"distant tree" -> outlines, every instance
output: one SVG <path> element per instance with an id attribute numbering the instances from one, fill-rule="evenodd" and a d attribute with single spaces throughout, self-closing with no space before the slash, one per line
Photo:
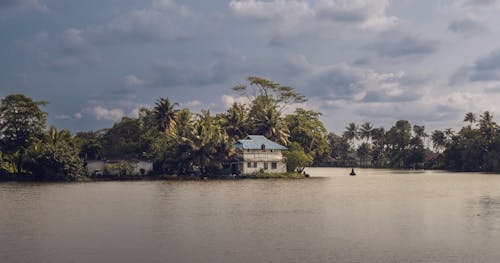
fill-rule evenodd
<path id="1" fill-rule="evenodd" d="M 341 166 L 347 166 L 349 161 L 349 154 L 351 151 L 351 145 L 349 142 L 348 138 L 345 136 L 339 136 L 333 133 L 329 133 L 328 135 L 328 139 L 331 150 L 331 156 L 334 160 L 339 161 Z"/>
<path id="2" fill-rule="evenodd" d="M 23 159 L 28 148 L 37 138 L 40 139 L 43 134 L 43 130 L 45 129 L 46 113 L 41 110 L 39 106 L 44 106 L 48 102 L 40 101 L 33 101 L 32 99 L 21 94 L 13 94 L 7 96 L 0 101 L 0 148 L 3 153 L 11 155 L 16 154 L 16 172 L 21 174 L 23 166 Z"/>
<path id="3" fill-rule="evenodd" d="M 359 147 L 357 150 L 358 155 L 360 159 L 360 164 L 361 166 L 365 166 L 368 165 L 368 161 L 369 161 L 372 150 L 370 144 L 366 142 L 363 142 Z"/>
<path id="4" fill-rule="evenodd" d="M 355 144 L 355 140 L 359 139 L 359 128 L 357 124 L 353 123 L 349 123 L 348 126 L 345 127 L 346 131 L 344 132 L 344 136 L 349 140 L 351 141 L 352 145 L 353 148 Z"/>
<path id="5" fill-rule="evenodd" d="M 33 158 L 30 167 L 35 177 L 42 180 L 69 181 L 75 181 L 84 174 L 83 165 L 83 161 L 79 158 L 77 150 L 65 141 L 60 140 L 53 142 L 44 142 L 33 154 Z"/>
<path id="6" fill-rule="evenodd" d="M 431 138 L 433 143 L 434 149 L 437 151 L 441 151 L 445 148 L 446 144 L 446 136 L 444 132 L 440 130 L 435 130 L 432 134 Z"/>
<path id="7" fill-rule="evenodd" d="M 366 122 L 362 124 L 360 129 L 359 130 L 359 134 L 361 138 L 362 139 L 366 139 L 366 142 L 370 141 L 372 137 L 373 129 L 373 127 L 371 123 L 370 122 Z"/>
<path id="8" fill-rule="evenodd" d="M 477 117 L 475 113 L 471 112 L 467 112 L 465 116 L 463 121 L 467 123 L 469 123 L 469 128 L 471 128 L 473 124 L 477 121 Z"/>
<path id="9" fill-rule="evenodd" d="M 400 120 L 386 133 L 386 141 L 388 148 L 389 159 L 391 167 L 404 168 L 408 165 L 407 160 L 409 153 L 409 148 L 410 144 L 412 127 L 410 123 L 406 120 Z"/>

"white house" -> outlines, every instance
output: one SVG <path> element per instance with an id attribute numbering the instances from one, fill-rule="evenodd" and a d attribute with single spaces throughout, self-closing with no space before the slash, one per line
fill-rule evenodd
<path id="1" fill-rule="evenodd" d="M 248 175 L 260 172 L 271 173 L 282 173 L 286 172 L 286 164 L 281 151 L 287 149 L 286 147 L 272 141 L 261 135 L 249 135 L 244 139 L 239 140 L 233 145 L 237 150 L 237 156 L 235 160 L 231 165 L 231 174 Z"/>

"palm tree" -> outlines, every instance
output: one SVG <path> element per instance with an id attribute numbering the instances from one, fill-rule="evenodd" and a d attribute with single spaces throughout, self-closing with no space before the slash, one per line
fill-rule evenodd
<path id="1" fill-rule="evenodd" d="M 360 132 L 360 136 L 362 139 L 366 139 L 366 142 L 370 141 L 372 139 L 373 131 L 373 127 L 371 123 L 369 122 L 365 122 L 365 123 L 361 125 Z"/>
<path id="2" fill-rule="evenodd" d="M 156 102 L 155 106 L 153 110 L 155 120 L 159 131 L 164 132 L 168 129 L 171 124 L 175 121 L 175 117 L 178 110 L 174 109 L 180 104 L 176 103 L 171 103 L 169 99 L 170 98 L 161 98 L 156 101 Z"/>
<path id="3" fill-rule="evenodd" d="M 469 128 L 471 128 L 473 124 L 477 121 L 477 117 L 475 113 L 471 112 L 467 112 L 465 116 L 463 121 L 469 123 Z"/>
<path id="4" fill-rule="evenodd" d="M 350 140 L 352 144 L 353 147 L 354 145 L 355 140 L 359 139 L 358 125 L 357 125 L 354 123 L 349 123 L 348 126 L 345 127 L 346 131 L 345 130 L 344 134 L 348 140 Z"/>
<path id="5" fill-rule="evenodd" d="M 435 150 L 438 151 L 442 150 L 446 144 L 446 136 L 444 132 L 440 130 L 436 130 L 432 133 L 431 137 L 433 144 Z"/>
<path id="6" fill-rule="evenodd" d="M 225 115 L 224 113 L 223 125 L 229 137 L 237 140 L 242 138 L 247 135 L 248 131 L 248 111 L 245 105 L 243 104 L 234 103 L 227 111 Z"/>
<path id="7" fill-rule="evenodd" d="M 279 111 L 272 107 L 266 107 L 261 113 L 254 117 L 253 123 L 254 129 L 254 133 L 263 135 L 270 139 L 281 143 L 287 145 L 289 141 L 288 139 L 290 135 L 288 128 L 283 118 L 281 118 Z"/>
<path id="8" fill-rule="evenodd" d="M 490 128 L 497 124 L 493 121 L 493 116 L 489 111 L 485 111 L 480 117 L 479 122 L 479 124 L 482 129 L 489 128 Z"/>

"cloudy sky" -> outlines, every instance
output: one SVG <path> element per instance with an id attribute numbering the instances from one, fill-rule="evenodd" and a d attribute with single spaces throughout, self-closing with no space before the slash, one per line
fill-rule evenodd
<path id="1" fill-rule="evenodd" d="M 134 116 L 139 107 L 152 106 L 158 97 L 168 97 L 195 111 L 205 108 L 220 113 L 236 98 L 229 88 L 244 83 L 247 76 L 261 76 L 292 87 L 309 98 L 309 102 L 302 106 L 321 111 L 325 125 L 332 131 L 339 132 L 351 121 L 359 123 L 367 121 L 388 127 L 399 119 L 406 119 L 414 123 L 424 124 L 430 129 L 460 126 L 464 113 L 489 110 L 500 115 L 500 0 L 209 0 L 142 0 L 0 0 L 0 96 L 15 93 L 22 93 L 34 98 L 48 100 L 49 123 L 76 131 L 108 127 L 123 116 Z"/>

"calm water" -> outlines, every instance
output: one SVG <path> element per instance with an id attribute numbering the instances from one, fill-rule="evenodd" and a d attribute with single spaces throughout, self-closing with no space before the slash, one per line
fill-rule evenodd
<path id="1" fill-rule="evenodd" d="M 358 169 L 356 178 L 347 176 L 350 170 L 318 168 L 308 170 L 314 178 L 303 180 L 259 180 L 180 182 L 111 182 L 60 184 L 0 183 L 0 262 L 427 262 L 500 262 L 500 175 L 433 172 L 406 172 L 382 170 Z"/>

